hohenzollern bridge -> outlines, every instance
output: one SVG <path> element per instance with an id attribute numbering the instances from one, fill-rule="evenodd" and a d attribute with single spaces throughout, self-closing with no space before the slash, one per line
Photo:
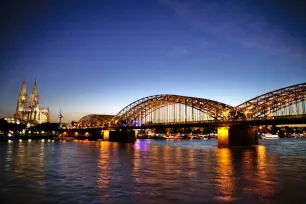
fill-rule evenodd
<path id="1" fill-rule="evenodd" d="M 227 105 L 227 104 L 209 99 L 185 96 L 166 94 L 155 95 L 142 98 L 126 106 L 117 115 L 88 115 L 80 119 L 78 123 L 78 129 L 98 129 L 102 130 L 121 129 L 140 129 L 160 127 L 218 127 L 218 135 L 222 135 L 223 128 L 227 128 L 226 134 L 231 134 L 230 128 L 238 125 L 241 131 L 241 125 L 249 127 L 258 125 L 281 124 L 294 124 L 301 123 L 305 124 L 306 116 L 306 83 L 301 83 L 272 91 L 261 95 L 244 102 L 236 106 Z M 250 132 L 250 128 L 246 129 Z"/>

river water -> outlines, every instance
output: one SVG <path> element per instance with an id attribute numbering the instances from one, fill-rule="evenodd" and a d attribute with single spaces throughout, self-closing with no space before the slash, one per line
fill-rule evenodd
<path id="1" fill-rule="evenodd" d="M 306 139 L 280 139 L 278 140 L 260 140 L 260 145 L 252 147 L 216 148 L 217 140 L 166 140 L 162 141 L 152 140 L 139 140 L 134 144 L 123 144 L 107 142 L 81 141 L 61 141 L 57 142 L 39 141 L 7 142 L 0 142 L 0 203 L 104 203 L 257 203 L 306 203 Z"/>

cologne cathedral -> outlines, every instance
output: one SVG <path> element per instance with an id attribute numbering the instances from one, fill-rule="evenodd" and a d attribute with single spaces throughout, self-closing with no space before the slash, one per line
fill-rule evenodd
<path id="1" fill-rule="evenodd" d="M 28 101 L 28 96 L 26 92 L 26 83 L 24 79 L 22 86 L 21 91 L 18 98 L 16 112 L 15 118 L 18 120 L 25 122 L 36 123 L 42 123 L 49 122 L 49 108 L 40 108 L 36 82 L 36 80 L 35 79 L 33 90 L 31 95 L 30 96 L 30 101 Z"/>

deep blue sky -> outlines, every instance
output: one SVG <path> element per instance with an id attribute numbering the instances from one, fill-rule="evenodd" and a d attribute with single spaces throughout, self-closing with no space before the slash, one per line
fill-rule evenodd
<path id="1" fill-rule="evenodd" d="M 175 94 L 206 98 L 223 102 L 234 106 L 263 93 L 290 85 L 305 82 L 306 76 L 306 3 L 296 0 L 264 0 L 260 1 L 216 0 L 90 0 L 83 1 L 71 0 L 23 1 L 5 0 L 0 3 L 1 28 L 0 33 L 0 117 L 8 117 L 13 115 L 23 79 L 26 78 L 28 94 L 32 91 L 34 81 L 36 77 L 41 107 L 50 107 L 52 122 L 57 121 L 57 114 L 61 108 L 66 122 L 76 120 L 89 113 L 106 114 L 115 114 L 130 103 L 143 97 L 156 94 Z"/>

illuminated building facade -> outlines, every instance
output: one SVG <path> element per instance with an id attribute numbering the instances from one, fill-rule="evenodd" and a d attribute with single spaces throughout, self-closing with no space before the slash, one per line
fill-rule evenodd
<path id="1" fill-rule="evenodd" d="M 49 108 L 41 108 L 39 102 L 39 98 L 37 89 L 36 80 L 35 79 L 33 90 L 31 95 L 30 96 L 30 101 L 28 101 L 28 96 L 26 92 L 26 81 L 24 80 L 18 99 L 17 103 L 16 112 L 16 116 L 15 114 L 16 119 L 24 122 L 37 123 L 42 123 L 49 122 L 50 113 L 49 112 Z"/>

